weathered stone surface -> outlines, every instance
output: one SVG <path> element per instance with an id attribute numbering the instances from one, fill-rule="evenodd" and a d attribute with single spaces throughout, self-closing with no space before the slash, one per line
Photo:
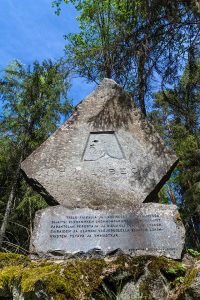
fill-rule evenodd
<path id="1" fill-rule="evenodd" d="M 84 207 L 95 208 L 110 208 L 123 207 L 152 200 L 154 195 L 169 176 L 178 158 L 165 146 L 160 137 L 135 106 L 130 96 L 121 89 L 113 80 L 105 79 L 100 86 L 79 105 L 70 119 L 22 163 L 22 168 L 30 184 L 45 197 L 49 205 L 58 203 L 68 208 Z"/>
<path id="2" fill-rule="evenodd" d="M 136 284 L 132 281 L 130 282 L 129 282 L 124 286 L 122 290 L 119 294 L 118 296 L 117 294 L 116 300 L 122 300 L 120 299 L 127 300 L 138 299 L 142 299 L 142 295 L 139 290 L 139 287 L 135 285 Z"/>
<path id="3" fill-rule="evenodd" d="M 190 281 L 184 292 L 185 299 L 184 297 L 183 299 L 187 300 L 200 299 L 200 262 L 196 269 L 194 268 L 192 273 L 193 277 L 189 279 L 191 280 Z"/>
<path id="4" fill-rule="evenodd" d="M 47 256 L 51 257 L 56 256 L 82 254 L 91 255 L 105 255 L 119 250 L 126 254 L 135 255 L 143 255 L 147 254 L 156 255 L 163 255 L 177 259 L 181 257 L 184 241 L 184 227 L 179 219 L 176 206 L 172 205 L 162 205 L 153 203 L 151 204 L 144 204 L 134 207 L 128 211 L 124 210 L 112 210 L 106 211 L 87 209 L 78 209 L 70 210 L 61 206 L 52 207 L 38 211 L 35 220 L 35 227 L 31 242 L 31 253 L 37 254 L 41 257 Z"/>
<path id="5" fill-rule="evenodd" d="M 60 299 L 87 300 L 100 300 L 104 299 L 123 300 L 200 300 L 200 267 L 198 259 L 190 258 L 185 265 L 180 261 L 176 261 L 163 257 L 144 256 L 138 257 L 132 257 L 124 255 L 118 257 L 92 258 L 64 261 L 66 260 L 54 261 L 45 260 L 37 261 L 31 261 L 26 257 L 20 255 L 8 253 L 0 253 L 1 260 L 0 267 L 0 300 L 56 300 Z M 13 256 L 17 256 L 14 264 Z"/>

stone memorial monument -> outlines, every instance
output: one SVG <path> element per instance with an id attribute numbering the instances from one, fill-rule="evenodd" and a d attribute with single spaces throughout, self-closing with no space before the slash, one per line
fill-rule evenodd
<path id="1" fill-rule="evenodd" d="M 176 205 L 164 205 L 148 202 L 156 202 L 156 194 L 169 177 L 177 162 L 177 158 L 174 153 L 167 148 L 153 127 L 135 106 L 130 95 L 112 80 L 105 78 L 98 88 L 77 106 L 72 116 L 62 126 L 22 163 L 21 168 L 27 180 L 46 200 L 48 204 L 54 206 L 40 211 L 36 214 L 35 227 L 31 242 L 31 253 L 40 257 L 60 257 L 79 254 L 84 255 L 98 254 L 103 255 L 120 251 L 132 255 L 150 254 L 168 256 L 174 258 L 180 258 L 184 242 L 184 229 L 179 217 Z"/>

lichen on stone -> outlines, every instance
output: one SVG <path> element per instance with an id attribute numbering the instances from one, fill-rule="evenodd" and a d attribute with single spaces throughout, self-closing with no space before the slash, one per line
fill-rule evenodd
<path id="1" fill-rule="evenodd" d="M 13 299 L 33 300 L 37 299 L 46 300 L 87 300 L 114 299 L 127 300 L 125 299 L 120 299 L 120 293 L 126 291 L 125 287 L 128 283 L 138 294 L 142 300 L 182 300 L 187 290 L 193 288 L 193 291 L 199 284 L 195 282 L 200 268 L 197 260 L 193 260 L 190 265 L 185 266 L 182 262 L 175 261 L 164 257 L 143 256 L 137 257 L 132 257 L 125 255 L 102 258 L 75 259 L 59 261 L 52 261 L 44 260 L 32 261 L 27 257 L 21 255 L 0 253 L 0 300 L 2 295 L 13 295 L 14 289 L 18 291 L 18 298 Z"/>
<path id="2" fill-rule="evenodd" d="M 101 281 L 101 274 L 106 264 L 103 259 L 96 259 L 72 262 L 65 262 L 59 263 L 47 261 L 30 262 L 25 256 L 24 258 L 16 256 L 16 260 L 14 260 L 14 256 L 10 254 L 10 263 L 9 260 L 9 256 L 7 253 L 7 258 L 5 265 L 1 263 L 0 278 L 0 288 L 5 289 L 12 290 L 14 282 L 17 283 L 24 295 L 34 290 L 38 282 L 42 282 L 42 285 L 49 295 L 53 296 L 55 300 L 66 299 L 79 299 L 80 294 L 89 295 L 92 289 L 97 288 Z M 13 266 L 10 265 L 14 262 Z"/>

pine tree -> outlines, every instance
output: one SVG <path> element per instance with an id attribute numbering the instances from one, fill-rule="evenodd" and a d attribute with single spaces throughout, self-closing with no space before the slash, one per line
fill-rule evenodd
<path id="1" fill-rule="evenodd" d="M 200 106 L 200 95 L 199 91 L 200 73 L 200 62 L 198 61 L 195 49 L 189 48 L 188 61 L 182 76 L 177 84 L 173 88 L 156 93 L 155 98 L 154 110 L 149 115 L 150 120 L 153 122 L 157 129 L 163 137 L 167 145 L 171 146 L 175 151 L 180 160 L 172 178 L 171 186 L 177 203 L 180 207 L 180 211 L 186 226 L 190 232 L 191 237 L 191 231 L 195 230 L 195 225 L 193 221 L 193 215 L 198 206 L 200 197 L 200 147 L 199 136 L 200 130 L 199 126 Z M 195 245 L 195 238 L 197 243 L 200 247 L 200 237 L 194 234 L 191 242 L 191 238 L 189 243 Z"/>
<path id="2" fill-rule="evenodd" d="M 25 67 L 22 63 L 16 60 L 11 63 L 5 70 L 0 82 L 0 97 L 3 103 L 3 113 L 0 120 L 0 139 L 1 137 L 0 149 L 4 156 L 8 155 L 8 164 L 5 163 L 5 170 L 2 170 L 1 179 L 1 185 L 6 188 L 6 194 L 3 191 L 1 201 L 6 201 L 5 213 L 4 211 L 0 232 L 0 247 L 2 247 L 10 215 L 15 203 L 22 197 L 22 177 L 20 171 L 20 165 L 24 158 L 28 155 L 55 130 L 60 121 L 61 116 L 67 116 L 72 106 L 67 102 L 66 94 L 68 87 L 67 79 L 68 73 L 62 66 L 61 62 L 44 61 L 43 63 L 34 62 L 32 66 Z M 8 147 L 9 152 L 5 153 L 4 146 Z M 24 192 L 26 195 L 26 188 Z M 11 164 L 13 167 L 11 170 Z"/>
<path id="3" fill-rule="evenodd" d="M 85 77 L 90 81 L 98 82 L 105 77 L 111 78 L 128 90 L 132 94 L 135 101 L 146 116 L 147 104 L 147 96 L 151 96 L 151 88 L 153 84 L 158 84 L 156 75 L 159 74 L 161 78 L 162 84 L 173 82 L 180 71 L 183 61 L 187 61 L 185 56 L 191 43 L 198 44 L 198 6 L 196 1 L 186 1 L 180 0 L 174 1 L 158 0 L 103 0 L 99 1 L 91 0 L 54 0 L 52 4 L 56 9 L 56 13 L 60 13 L 60 6 L 62 2 L 73 4 L 79 13 L 78 19 L 80 32 L 73 34 L 69 34 L 65 37 L 67 41 L 65 49 L 66 53 L 66 58 L 70 63 L 73 68 L 80 76 Z"/>

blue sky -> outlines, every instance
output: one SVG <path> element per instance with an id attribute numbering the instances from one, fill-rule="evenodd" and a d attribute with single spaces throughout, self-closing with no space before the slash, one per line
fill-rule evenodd
<path id="1" fill-rule="evenodd" d="M 66 42 L 63 37 L 66 33 L 78 31 L 78 25 L 76 21 L 77 12 L 72 5 L 63 5 L 60 16 L 55 15 L 54 10 L 51 6 L 51 0 L 1 0 L 0 19 L 0 70 L 7 66 L 8 63 L 14 59 L 18 59 L 25 64 L 30 64 L 35 60 L 41 61 L 48 58 L 55 59 L 64 55 L 64 46 Z M 87 84 L 85 80 L 80 78 L 72 80 L 72 87 L 69 94 L 70 98 L 74 99 L 73 103 L 76 104 L 92 91 L 95 85 L 93 84 Z"/>

